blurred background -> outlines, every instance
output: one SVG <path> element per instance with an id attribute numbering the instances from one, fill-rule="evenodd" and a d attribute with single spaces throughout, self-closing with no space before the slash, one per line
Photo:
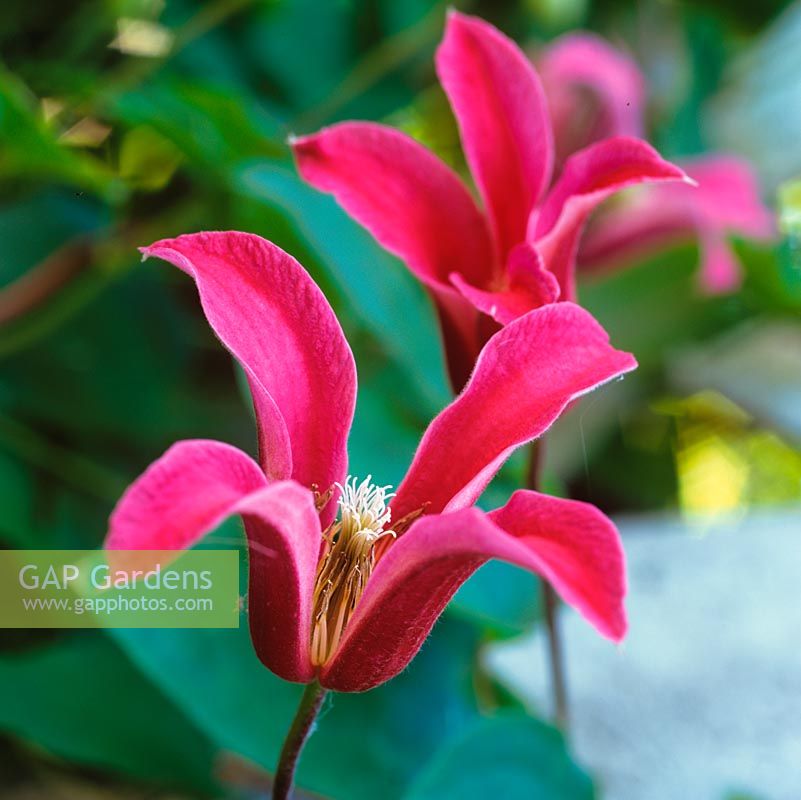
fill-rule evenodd
<path id="1" fill-rule="evenodd" d="M 536 580 L 503 565 L 487 565 L 462 589 L 409 670 L 377 691 L 330 700 L 302 763 L 299 784 L 317 796 L 336 798 L 536 798 L 544 800 L 792 800 L 801 797 L 801 642 L 798 590 L 801 549 L 801 183 L 801 6 L 776 0 L 690 3 L 600 0 L 506 0 L 455 4 L 496 24 L 536 58 L 550 39 L 575 28 L 594 30 L 636 59 L 647 80 L 647 137 L 670 159 L 723 149 L 750 158 L 780 229 L 773 242 L 731 241 L 745 274 L 741 289 L 711 298 L 698 290 L 698 244 L 691 238 L 581 283 L 581 300 L 641 365 L 635 374 L 590 396 L 560 422 L 549 442 L 545 476 L 548 490 L 593 502 L 619 520 L 631 561 L 631 636 L 618 650 L 569 613 L 563 613 L 571 721 L 566 737 L 552 727 Z M 383 120 L 404 129 L 459 164 L 456 128 L 434 74 L 432 56 L 443 29 L 446 5 L 422 0 L 99 0 L 95 2 L 5 0 L 0 18 L 0 545 L 9 548 L 89 548 L 100 545 L 109 512 L 127 483 L 178 438 L 217 438 L 253 451 L 253 421 L 243 381 L 201 317 L 191 281 L 161 262 L 140 263 L 136 247 L 166 236 L 203 229 L 240 229 L 265 235 L 301 260 L 331 299 L 355 352 L 361 381 L 350 471 L 397 483 L 427 422 L 449 399 L 433 310 L 411 275 L 330 201 L 299 181 L 285 139 L 345 118 Z M 258 665 L 244 625 L 241 630 L 2 632 L 0 651 L 0 798 L 262 798 L 298 694 Z M 520 485 L 526 466 L 515 457 L 488 491 L 488 502 Z M 227 523 L 218 540 L 239 540 L 238 525 Z"/>

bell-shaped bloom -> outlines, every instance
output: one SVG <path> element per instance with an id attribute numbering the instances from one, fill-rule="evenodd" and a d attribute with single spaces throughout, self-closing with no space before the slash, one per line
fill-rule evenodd
<path id="1" fill-rule="evenodd" d="M 451 381 L 456 389 L 463 387 L 483 343 L 494 331 L 528 311 L 559 299 L 572 300 L 575 296 L 573 269 L 580 235 L 589 213 L 606 197 L 623 188 L 647 181 L 685 180 L 682 170 L 663 160 L 646 142 L 627 136 L 606 139 L 570 156 L 553 185 L 554 138 L 545 95 L 534 67 L 514 42 L 480 19 L 450 11 L 444 38 L 436 54 L 437 74 L 458 122 L 465 157 L 483 204 L 479 208 L 469 188 L 453 170 L 419 143 L 392 127 L 366 122 L 345 122 L 291 141 L 300 174 L 312 185 L 334 195 L 347 212 L 365 226 L 386 249 L 400 257 L 433 295 L 441 320 Z"/>
<path id="2" fill-rule="evenodd" d="M 225 443 L 198 440 L 176 443 L 128 488 L 112 515 L 106 547 L 113 550 L 180 549 L 190 547 L 230 515 L 242 516 L 249 544 L 249 619 L 253 643 L 260 660 L 280 677 L 301 683 L 318 679 L 324 687 L 341 691 L 363 691 L 390 679 L 410 662 L 460 583 L 489 558 L 502 559 L 539 574 L 605 636 L 618 641 L 626 631 L 624 557 L 614 524 L 592 505 L 527 491 L 516 491 L 504 506 L 486 513 L 473 505 L 512 450 L 541 435 L 574 399 L 635 367 L 634 358 L 611 347 L 605 332 L 588 313 L 572 303 L 553 304 L 520 316 L 489 339 L 463 392 L 431 422 L 395 495 L 369 479 L 359 482 L 347 476 L 347 441 L 356 402 L 356 371 L 351 351 L 327 299 L 298 262 L 274 245 L 254 235 L 232 232 L 193 234 L 158 242 L 142 251 L 175 264 L 195 280 L 206 319 L 248 376 L 258 423 L 259 460 Z M 377 445 L 375 474 L 381 473 L 380 449 Z"/>
<path id="3" fill-rule="evenodd" d="M 618 268 L 680 240 L 698 239 L 701 258 L 699 285 L 710 294 L 736 290 L 741 282 L 741 269 L 727 239 L 732 234 L 759 239 L 772 237 L 775 229 L 772 215 L 761 201 L 757 178 L 747 161 L 733 155 L 710 154 L 680 163 L 698 185 L 697 189 L 679 183 L 644 186 L 628 193 L 602 210 L 592 221 L 580 244 L 578 269 Z M 558 153 L 563 159 L 577 149 L 614 136 L 644 134 L 645 81 L 635 61 L 592 33 L 568 34 L 547 47 L 538 63 L 553 120 Z"/>

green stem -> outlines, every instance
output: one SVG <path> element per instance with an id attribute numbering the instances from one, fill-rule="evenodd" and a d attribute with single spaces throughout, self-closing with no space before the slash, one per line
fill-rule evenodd
<path id="1" fill-rule="evenodd" d="M 445 3 L 436 3 L 427 14 L 412 26 L 386 38 L 364 57 L 335 89 L 329 93 L 320 104 L 306 111 L 295 119 L 292 127 L 301 130 L 316 128 L 335 115 L 338 111 L 372 87 L 391 71 L 410 59 L 435 38 L 441 27 L 445 8 Z"/>
<path id="2" fill-rule="evenodd" d="M 541 579 L 542 594 L 551 681 L 554 722 L 562 731 L 567 731 L 568 723 L 568 703 L 563 651 L 558 618 L 559 600 L 553 588 L 546 580 Z M 537 491 L 541 481 L 541 473 L 544 454 L 544 438 L 531 443 L 528 471 L 526 484 L 527 488 Z"/>
<path id="3" fill-rule="evenodd" d="M 272 800 L 291 800 L 295 773 L 300 756 L 305 744 L 313 730 L 315 721 L 328 691 L 315 681 L 306 686 L 280 754 L 273 785 Z"/>
<path id="4" fill-rule="evenodd" d="M 71 487 L 84 492 L 104 502 L 113 502 L 117 500 L 128 482 L 125 477 L 83 455 L 52 443 L 45 437 L 15 420 L 0 414 L 0 448 L 11 452 L 33 465 L 49 473 Z"/>
<path id="5" fill-rule="evenodd" d="M 551 584 L 545 581 L 541 582 L 548 646 L 548 653 L 551 675 L 554 716 L 554 722 L 562 731 L 566 732 L 568 727 L 568 706 L 566 680 L 561 637 L 558 616 L 559 600 Z"/>

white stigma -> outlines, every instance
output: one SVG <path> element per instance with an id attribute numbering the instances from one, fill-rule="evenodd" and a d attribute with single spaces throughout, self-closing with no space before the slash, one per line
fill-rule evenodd
<path id="1" fill-rule="evenodd" d="M 341 527 L 340 535 L 347 537 L 359 533 L 376 536 L 386 533 L 385 528 L 391 520 L 391 512 L 387 502 L 396 495 L 390 491 L 391 486 L 377 486 L 372 483 L 372 476 L 368 475 L 360 484 L 356 477 L 349 476 L 343 485 L 335 484 L 342 491 L 338 502 L 340 511 Z"/>

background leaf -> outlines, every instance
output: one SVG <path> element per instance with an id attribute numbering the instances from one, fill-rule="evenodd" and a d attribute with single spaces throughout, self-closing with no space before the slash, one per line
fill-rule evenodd
<path id="1" fill-rule="evenodd" d="M 0 728 L 59 756 L 81 764 L 90 764 L 133 776 L 146 776 L 152 781 L 210 793 L 216 784 L 212 776 L 215 749 L 207 738 L 136 670 L 117 648 L 99 631 L 84 631 L 48 645 L 19 653 L 3 652 L 0 656 Z"/>
<path id="2" fill-rule="evenodd" d="M 564 741 L 558 731 L 522 714 L 514 714 L 477 722 L 455 741 L 449 742 L 436 754 L 404 798 L 409 800 L 469 800 L 496 797 L 506 800 L 591 800 L 595 796 L 590 779 L 572 761 L 566 751 Z"/>

